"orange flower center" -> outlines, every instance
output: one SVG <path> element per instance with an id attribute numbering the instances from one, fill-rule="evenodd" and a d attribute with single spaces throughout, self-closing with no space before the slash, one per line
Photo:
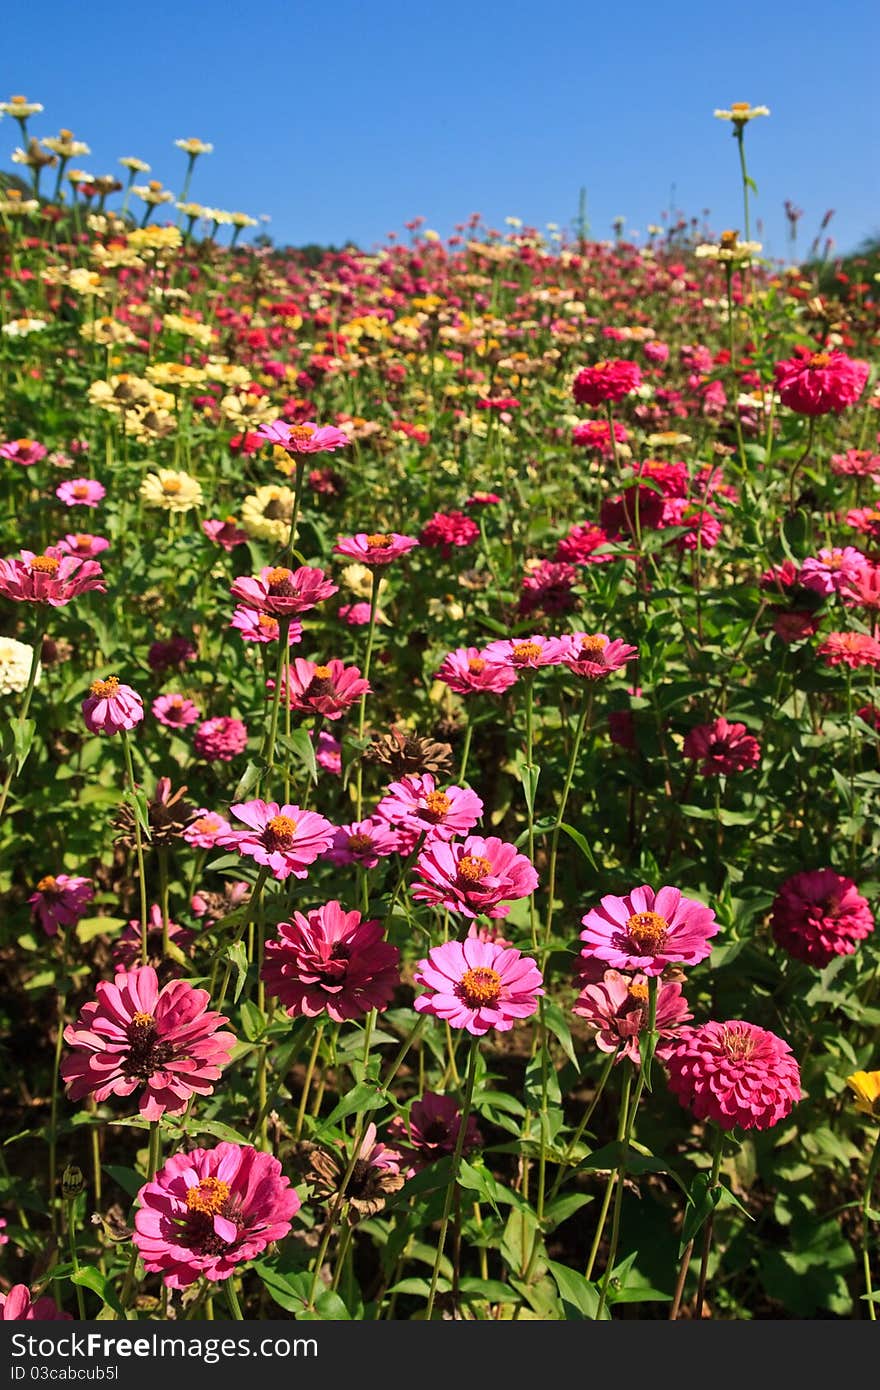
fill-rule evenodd
<path id="1" fill-rule="evenodd" d="M 655 953 L 664 945 L 668 932 L 668 922 L 664 917 L 652 911 L 631 914 L 626 925 L 627 935 L 640 952 L 648 954 Z"/>
<path id="2" fill-rule="evenodd" d="M 477 967 L 466 971 L 459 984 L 459 988 L 466 1003 L 473 1008 L 495 1004 L 500 997 L 502 982 L 500 974 L 494 969 L 487 967 Z"/>
<path id="3" fill-rule="evenodd" d="M 30 563 L 31 570 L 46 574 L 53 575 L 57 572 L 60 562 L 56 557 L 45 555 L 40 555 L 33 558 Z"/>
<path id="4" fill-rule="evenodd" d="M 201 833 L 212 833 L 216 828 L 216 822 L 217 818 L 213 816 L 206 816 L 198 819 L 194 822 L 192 828 Z"/>
<path id="5" fill-rule="evenodd" d="M 207 1177 L 200 1180 L 197 1186 L 188 1189 L 186 1197 L 186 1204 L 189 1210 L 211 1216 L 220 1214 L 230 1197 L 230 1189 L 227 1183 L 215 1177 Z"/>
<path id="6" fill-rule="evenodd" d="M 314 679 L 323 681 L 327 680 L 333 675 L 330 667 L 325 665 L 315 666 L 314 675 Z"/>
<path id="7" fill-rule="evenodd" d="M 120 683 L 116 676 L 112 676 L 105 680 L 98 679 L 91 683 L 90 690 L 91 695 L 101 699 L 110 699 L 117 695 Z"/>
<path id="8" fill-rule="evenodd" d="M 72 491 L 74 496 L 78 498 L 84 498 L 88 496 L 89 492 L 89 485 L 86 483 L 77 483 L 73 485 Z"/>
<path id="9" fill-rule="evenodd" d="M 133 1016 L 131 1022 L 131 1026 L 141 1029 L 145 1029 L 153 1027 L 155 1022 L 154 1016 L 150 1013 L 138 1011 Z"/>
<path id="10" fill-rule="evenodd" d="M 362 853 L 368 851 L 372 846 L 373 842 L 370 836 L 362 831 L 349 836 L 347 843 L 349 849 L 355 853 Z"/>
<path id="11" fill-rule="evenodd" d="M 21 450 L 28 450 L 33 447 L 34 441 L 27 438 L 21 438 L 14 441 L 17 447 Z"/>
<path id="12" fill-rule="evenodd" d="M 605 359 L 596 363 L 594 367 L 594 371 L 602 371 L 606 370 L 609 364 Z"/>
<path id="13" fill-rule="evenodd" d="M 276 567 L 271 570 L 266 577 L 269 594 L 280 595 L 289 593 L 292 579 L 292 571 L 283 567 Z"/>
<path id="14" fill-rule="evenodd" d="M 523 642 L 515 644 L 512 650 L 512 655 L 515 660 L 525 662 L 536 660 L 540 657 L 541 652 L 541 648 L 537 643 L 531 642 Z"/>
<path id="15" fill-rule="evenodd" d="M 590 659 L 601 656 L 607 644 L 607 640 L 600 636 L 596 635 L 594 636 L 587 636 L 582 639 L 580 649 L 580 655 L 582 659 Z"/>
<path id="16" fill-rule="evenodd" d="M 724 1048 L 729 1058 L 734 1061 L 741 1061 L 750 1059 L 755 1053 L 755 1039 L 740 1031 L 735 1029 L 724 1028 L 722 1034 L 722 1040 Z"/>
<path id="17" fill-rule="evenodd" d="M 750 110 L 750 104 L 747 102 L 736 102 L 731 105 L 731 111 L 746 112 Z"/>
<path id="18" fill-rule="evenodd" d="M 433 791 L 426 794 L 425 799 L 425 812 L 433 819 L 438 820 L 450 810 L 452 802 L 449 796 L 439 791 Z"/>
<path id="19" fill-rule="evenodd" d="M 457 868 L 459 877 L 471 883 L 477 884 L 491 872 L 491 863 L 486 857 L 469 855 L 461 856 Z"/>
<path id="20" fill-rule="evenodd" d="M 231 526 L 233 527 L 237 525 L 237 521 L 236 517 L 232 516 L 226 516 L 223 523 L 227 526 Z"/>
<path id="21" fill-rule="evenodd" d="M 42 878 L 37 885 L 37 891 L 43 893 L 51 894 L 58 891 L 57 879 L 53 875 L 49 875 Z"/>
<path id="22" fill-rule="evenodd" d="M 265 833 L 265 839 L 267 844 L 271 849 L 276 850 L 291 847 L 295 839 L 297 824 L 290 816 L 279 814 L 274 816 L 268 821 Z"/>
<path id="23" fill-rule="evenodd" d="M 289 432 L 289 437 L 291 441 L 306 442 L 311 439 L 315 432 L 311 427 L 303 425 L 292 426 Z"/>
<path id="24" fill-rule="evenodd" d="M 736 247 L 738 240 L 738 235 L 736 231 L 732 230 L 727 230 L 721 233 L 720 242 L 721 247 L 727 249 L 731 249 Z"/>
<path id="25" fill-rule="evenodd" d="M 264 614 L 259 614 L 258 619 L 258 626 L 267 631 L 276 632 L 278 627 L 277 620 L 270 615 Z"/>
<path id="26" fill-rule="evenodd" d="M 818 369 L 827 368 L 830 364 L 831 358 L 828 353 L 820 352 L 812 355 L 808 363 L 809 367 Z"/>
<path id="27" fill-rule="evenodd" d="M 468 659 L 468 668 L 472 673 L 477 674 L 481 673 L 486 667 L 488 663 L 485 659 L 477 657 Z"/>
<path id="28" fill-rule="evenodd" d="M 645 983 L 635 982 L 628 985 L 628 992 L 629 996 L 640 1004 L 646 1004 L 649 996 L 649 986 Z"/>
<path id="29" fill-rule="evenodd" d="M 367 547 L 371 550 L 380 550 L 390 548 L 392 544 L 392 537 L 384 534 L 372 534 L 367 536 Z"/>
<path id="30" fill-rule="evenodd" d="M 26 97 L 21 95 L 13 95 L 10 99 L 10 104 L 15 104 L 17 105 L 26 104 Z"/>
<path id="31" fill-rule="evenodd" d="M 177 495 L 182 489 L 182 483 L 180 479 L 174 478 L 167 478 L 162 481 L 162 491 L 167 495 Z"/>

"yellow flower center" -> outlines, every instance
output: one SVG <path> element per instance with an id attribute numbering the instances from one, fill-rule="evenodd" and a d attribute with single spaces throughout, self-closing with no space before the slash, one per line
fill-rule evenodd
<path id="1" fill-rule="evenodd" d="M 642 1005 L 647 1003 L 649 995 L 649 988 L 647 984 L 642 982 L 633 982 L 628 987 L 628 993 L 631 998 L 637 1001 Z"/>
<path id="2" fill-rule="evenodd" d="M 259 614 L 258 619 L 258 626 L 267 631 L 276 632 L 278 627 L 277 620 L 270 615 L 264 614 Z"/>
<path id="3" fill-rule="evenodd" d="M 393 544 L 391 536 L 381 534 L 372 534 L 367 536 L 367 547 L 371 550 L 379 550 L 388 548 Z"/>
<path id="4" fill-rule="evenodd" d="M 812 355 L 808 362 L 809 367 L 819 369 L 826 368 L 830 365 L 831 359 L 829 353 L 820 352 Z"/>
<path id="5" fill-rule="evenodd" d="M 438 819 L 445 815 L 451 809 L 452 801 L 445 793 L 438 791 L 433 791 L 426 794 L 425 799 L 425 809 L 430 817 Z"/>
<path id="6" fill-rule="evenodd" d="M 20 450 L 28 450 L 32 447 L 34 443 L 31 439 L 25 438 L 20 438 L 15 441 L 15 443 Z"/>
<path id="7" fill-rule="evenodd" d="M 181 492 L 182 488 L 182 481 L 177 478 L 167 478 L 161 481 L 162 491 L 167 495 L 175 495 Z"/>
<path id="8" fill-rule="evenodd" d="M 474 884 L 478 883 L 491 872 L 491 863 L 487 858 L 468 854 L 461 857 L 457 865 L 458 876 L 466 881 Z"/>
<path id="9" fill-rule="evenodd" d="M 290 441 L 305 442 L 311 439 L 315 432 L 311 427 L 304 425 L 290 427 L 289 435 Z"/>
<path id="10" fill-rule="evenodd" d="M 91 683 L 90 688 L 91 695 L 101 699 L 109 699 L 113 697 L 118 693 L 120 682 L 116 676 L 112 676 L 105 680 L 98 679 Z"/>
<path id="11" fill-rule="evenodd" d="M 216 828 L 216 822 L 217 818 L 211 815 L 197 819 L 193 824 L 193 828 L 200 833 L 212 833 Z"/>
<path id="12" fill-rule="evenodd" d="M 480 674 L 486 667 L 488 663 L 484 658 L 469 658 L 467 663 L 469 671 L 475 674 Z"/>
<path id="13" fill-rule="evenodd" d="M 296 821 L 287 815 L 279 814 L 274 816 L 268 821 L 265 834 L 266 843 L 272 849 L 290 848 L 294 842 L 297 826 Z"/>
<path id="14" fill-rule="evenodd" d="M 186 1204 L 189 1210 L 211 1216 L 221 1213 L 230 1196 L 230 1189 L 227 1183 L 215 1177 L 207 1177 L 200 1180 L 196 1187 L 188 1189 L 186 1197 Z"/>
<path id="15" fill-rule="evenodd" d="M 315 667 L 313 679 L 324 681 L 328 680 L 332 675 L 331 667 L 324 665 L 320 665 Z"/>
<path id="16" fill-rule="evenodd" d="M 664 917 L 652 911 L 631 914 L 626 924 L 627 935 L 641 953 L 651 954 L 656 952 L 664 945 L 668 932 L 668 922 Z"/>
<path id="17" fill-rule="evenodd" d="M 720 244 L 723 249 L 732 249 L 736 247 L 738 242 L 738 235 L 736 231 L 732 230 L 725 230 L 720 237 Z"/>
<path id="18" fill-rule="evenodd" d="M 466 971 L 459 984 L 459 988 L 466 1003 L 473 1008 L 495 1004 L 500 996 L 502 985 L 501 975 L 495 970 L 488 967 L 477 967 Z"/>
<path id="19" fill-rule="evenodd" d="M 514 644 L 512 651 L 513 660 L 525 662 L 536 660 L 541 656 L 541 648 L 537 643 L 531 642 L 522 642 Z"/>
<path id="20" fill-rule="evenodd" d="M 37 885 L 37 891 L 43 893 L 51 894 L 58 891 L 57 879 L 53 875 L 49 875 L 42 878 Z"/>
<path id="21" fill-rule="evenodd" d="M 276 567 L 270 571 L 266 577 L 269 593 L 276 595 L 283 593 L 292 580 L 292 571 L 283 567 Z"/>
<path id="22" fill-rule="evenodd" d="M 21 95 L 13 95 L 10 99 L 10 104 L 22 105 L 27 103 L 26 97 Z"/>
<path id="23" fill-rule="evenodd" d="M 588 660 L 601 656 L 607 645 L 607 640 L 600 636 L 596 635 L 594 636 L 587 636 L 582 639 L 580 647 L 580 658 Z"/>
<path id="24" fill-rule="evenodd" d="M 31 571 L 53 575 L 57 572 L 60 562 L 56 557 L 46 555 L 34 556 L 30 564 Z"/>
<path id="25" fill-rule="evenodd" d="M 84 498 L 88 496 L 90 490 L 88 483 L 80 482 L 73 485 L 72 491 L 74 496 L 78 498 Z"/>
<path id="26" fill-rule="evenodd" d="M 131 1025 L 139 1029 L 145 1029 L 153 1027 L 155 1020 L 154 1016 L 150 1013 L 138 1011 L 132 1016 Z"/>
<path id="27" fill-rule="evenodd" d="M 755 1040 L 739 1030 L 724 1028 L 722 1034 L 722 1040 L 724 1048 L 729 1058 L 734 1061 L 741 1061 L 750 1059 L 755 1053 Z"/>
<path id="28" fill-rule="evenodd" d="M 731 104 L 731 111 L 744 113 L 750 110 L 750 104 L 747 102 L 736 102 Z"/>

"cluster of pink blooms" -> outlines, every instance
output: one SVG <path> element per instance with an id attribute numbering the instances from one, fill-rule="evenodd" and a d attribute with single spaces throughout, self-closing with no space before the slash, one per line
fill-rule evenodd
<path id="1" fill-rule="evenodd" d="M 578 632 L 557 637 L 549 637 L 538 634 L 519 639 L 499 639 L 480 649 L 473 647 L 459 648 L 447 655 L 436 675 L 456 693 L 464 695 L 482 692 L 500 694 L 513 685 L 519 672 L 534 671 L 547 667 L 565 665 L 575 676 L 592 681 L 601 680 L 622 668 L 637 655 L 637 648 L 618 639 L 612 639 L 602 633 Z"/>

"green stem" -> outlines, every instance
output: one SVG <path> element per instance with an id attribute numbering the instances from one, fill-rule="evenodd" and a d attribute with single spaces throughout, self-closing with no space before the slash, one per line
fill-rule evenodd
<path id="1" fill-rule="evenodd" d="M 615 1062 L 618 1056 L 618 1050 L 609 1053 L 604 1064 L 594 1096 L 564 1152 L 556 1178 L 551 1188 L 549 1199 L 552 1202 L 560 1186 L 571 1158 L 585 1131 L 603 1093 Z"/>
<path id="2" fill-rule="evenodd" d="M 548 878 L 548 902 L 544 941 L 545 947 L 549 946 L 551 935 L 554 906 L 557 860 L 560 831 L 565 818 L 565 813 L 579 753 L 584 733 L 591 721 L 591 714 L 593 706 L 593 688 L 591 684 L 585 691 L 573 742 L 559 807 L 551 838 Z"/>
<path id="3" fill-rule="evenodd" d="M 585 1271 L 585 1279 L 590 1280 L 600 1246 L 617 1176 L 617 1169 L 608 1176 L 597 1226 Z M 622 1142 L 626 1128 L 633 1071 L 631 1066 L 627 1064 L 624 1070 L 618 1116 L 617 1137 L 618 1142 Z"/>
<path id="4" fill-rule="evenodd" d="M 141 965 L 146 966 L 148 957 L 148 918 L 146 884 L 142 835 L 140 822 L 137 808 L 133 806 L 136 854 L 138 869 L 141 925 Z M 136 790 L 132 758 L 127 732 L 123 728 L 121 736 L 128 782 L 133 797 L 136 796 Z"/>
<path id="5" fill-rule="evenodd" d="M 368 682 L 370 673 L 374 640 L 378 600 L 381 577 L 379 568 L 374 566 L 372 570 L 371 580 L 370 611 L 364 660 L 363 679 Z M 356 796 L 356 820 L 360 821 L 362 817 L 362 781 L 363 761 L 359 755 L 357 771 Z M 360 701 L 358 723 L 358 739 L 363 741 L 366 718 L 366 704 L 368 691 L 364 691 Z"/>
<path id="6" fill-rule="evenodd" d="M 695 1320 L 701 1320 L 707 1279 L 708 1263 L 711 1247 L 714 1223 L 714 1206 L 706 1222 L 704 1236 L 698 1287 L 694 1314 Z M 713 1157 L 709 1192 L 718 1187 L 724 1134 L 720 1128 L 715 1131 L 713 1145 Z"/>
<path id="7" fill-rule="evenodd" d="M 468 1122 L 472 1105 L 479 1045 L 477 1038 L 471 1038 L 465 1092 L 450 1175 L 446 1191 L 438 1241 L 425 1317 L 425 1321 L 430 1321 L 432 1317 L 437 1287 L 453 1200 L 457 1187 L 457 1182 L 464 1146 Z"/>
<path id="8" fill-rule="evenodd" d="M 874 1301 L 870 1261 L 868 1232 L 869 1228 L 872 1190 L 880 1162 L 880 1130 L 878 1135 L 867 1171 L 862 1207 L 863 1224 L 862 1237 L 862 1257 L 869 1319 L 873 1321 L 877 1320 L 876 1306 Z"/>
<path id="9" fill-rule="evenodd" d="M 243 1321 L 244 1317 L 238 1297 L 234 1287 L 234 1278 L 230 1277 L 226 1282 L 226 1297 L 233 1320 Z"/>
<path id="10" fill-rule="evenodd" d="M 57 984 L 56 1040 L 54 1054 L 50 1115 L 48 1193 L 48 1199 L 51 1215 L 53 1232 L 57 1234 L 56 1186 L 57 1182 L 57 1125 L 60 1084 L 60 1063 L 63 1044 L 65 1002 L 65 993 L 62 987 L 65 983 L 72 930 L 72 924 L 66 927 L 62 943 L 62 953 Z"/>

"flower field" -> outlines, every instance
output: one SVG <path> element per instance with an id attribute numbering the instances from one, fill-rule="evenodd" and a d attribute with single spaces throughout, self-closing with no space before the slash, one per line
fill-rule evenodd
<path id="1" fill-rule="evenodd" d="M 90 151 L 68 131 L 38 140 L 40 105 L 16 96 L 1 105 L 21 179 L 0 187 L 0 1139 L 0 1314 L 2 1318 L 389 1320 L 874 1319 L 880 1273 L 874 1188 L 880 1103 L 877 798 L 880 787 L 880 410 L 877 283 L 767 261 L 752 236 L 747 150 L 768 111 L 742 103 L 717 113 L 719 141 L 743 190 L 742 226 L 714 234 L 685 222 L 652 230 L 643 245 L 469 220 L 446 242 L 417 219 L 381 248 L 308 255 L 252 237 L 255 219 L 192 202 L 209 144 L 180 140 L 180 186 L 171 193 L 126 155 L 119 179 L 77 167 Z"/>

